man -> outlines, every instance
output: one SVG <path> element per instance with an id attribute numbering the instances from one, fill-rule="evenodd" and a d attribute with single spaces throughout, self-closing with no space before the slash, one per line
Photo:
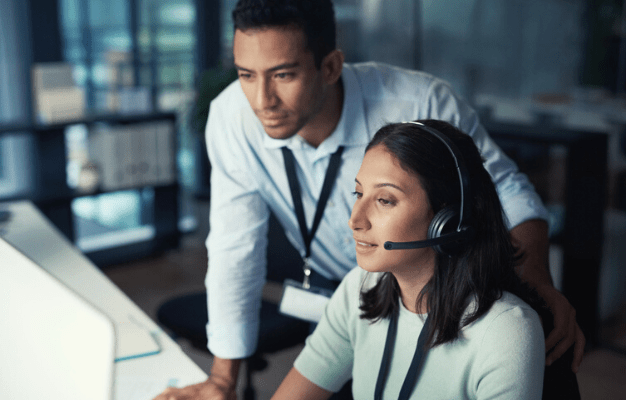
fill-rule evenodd
<path id="1" fill-rule="evenodd" d="M 523 257 L 518 270 L 523 279 L 533 286 L 550 306 L 554 315 L 555 328 L 547 338 L 547 363 L 551 363 L 575 343 L 574 372 L 581 361 L 585 339 L 575 320 L 575 311 L 564 297 L 553 288 L 548 269 L 548 248 L 546 212 L 530 183 L 490 139 L 472 109 L 454 94 L 446 83 L 430 75 L 374 63 L 345 65 L 342 52 L 336 49 L 333 7 L 329 0 L 275 1 L 240 0 L 234 11 L 234 60 L 239 79 L 212 101 L 206 131 L 207 148 L 212 165 L 211 230 L 206 242 L 209 254 L 209 267 L 206 279 L 209 319 L 207 330 L 210 351 L 215 355 L 210 378 L 205 382 L 180 389 L 168 389 L 157 399 L 234 399 L 240 361 L 256 351 L 260 297 L 265 278 L 266 235 L 270 210 L 277 217 L 294 247 L 304 255 L 305 247 L 295 213 L 283 159 L 282 146 L 293 152 L 307 222 L 312 221 L 330 157 L 340 146 L 344 147 L 339 171 L 311 248 L 310 264 L 314 275 L 337 282 L 356 264 L 354 239 L 347 223 L 352 209 L 354 181 L 371 135 L 385 123 L 429 118 L 446 120 L 472 136 L 480 149 L 496 185 L 508 218 L 513 240 L 522 251 Z"/>

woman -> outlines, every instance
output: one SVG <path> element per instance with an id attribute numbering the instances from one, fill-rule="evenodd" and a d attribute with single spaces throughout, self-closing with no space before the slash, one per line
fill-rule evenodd
<path id="1" fill-rule="evenodd" d="M 528 303 L 533 298 L 514 273 L 515 250 L 511 244 L 500 203 L 491 179 L 471 138 L 443 121 L 427 120 L 418 122 L 387 125 L 378 131 L 367 148 L 364 159 L 355 181 L 355 202 L 349 223 L 355 237 L 358 266 L 347 275 L 330 301 L 318 326 L 275 395 L 273 399 L 326 399 L 351 378 L 354 399 L 541 399 L 544 365 L 544 335 L 537 313 Z"/>

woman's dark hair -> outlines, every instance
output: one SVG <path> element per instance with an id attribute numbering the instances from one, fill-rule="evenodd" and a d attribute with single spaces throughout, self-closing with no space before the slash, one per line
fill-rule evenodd
<path id="1" fill-rule="evenodd" d="M 232 13 L 234 29 L 243 31 L 251 29 L 292 26 L 302 29 L 305 35 L 307 47 L 313 54 L 316 68 L 320 68 L 322 61 L 327 54 L 336 49 L 336 26 L 333 5 L 330 0 L 239 0 Z"/>
<path id="2" fill-rule="evenodd" d="M 515 272 L 516 250 L 512 245 L 504 220 L 505 216 L 493 182 L 483 165 L 483 161 L 476 146 L 471 137 L 444 121 L 424 120 L 419 122 L 440 132 L 451 140 L 461 153 L 467 168 L 469 181 L 466 190 L 467 206 L 465 219 L 475 233 L 460 252 L 450 256 L 437 253 L 433 277 L 423 288 L 417 300 L 416 307 L 419 312 L 428 311 L 430 322 L 427 342 L 433 346 L 455 340 L 458 336 L 461 328 L 480 318 L 506 290 L 512 292 L 538 308 L 534 294 L 520 281 Z M 398 160 L 403 169 L 417 176 L 425 191 L 434 215 L 446 206 L 459 207 L 461 197 L 459 179 L 452 154 L 436 136 L 411 123 L 385 125 L 375 135 L 365 150 L 382 145 Z M 361 293 L 361 318 L 375 321 L 389 317 L 399 309 L 399 286 L 394 276 L 387 271 L 374 287 Z M 471 313 L 464 315 L 471 295 L 476 302 L 476 308 Z"/>

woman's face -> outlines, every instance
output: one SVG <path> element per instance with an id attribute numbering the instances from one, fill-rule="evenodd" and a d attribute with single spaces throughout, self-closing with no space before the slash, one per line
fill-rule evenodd
<path id="1" fill-rule="evenodd" d="M 382 144 L 372 148 L 366 153 L 356 179 L 355 191 L 356 199 L 349 222 L 356 244 L 357 263 L 360 267 L 371 272 L 387 272 L 400 273 L 404 271 L 416 272 L 424 267 L 433 265 L 435 251 L 430 248 L 403 250 L 386 250 L 383 246 L 386 241 L 400 242 L 426 240 L 428 227 L 433 215 L 426 193 L 416 175 L 403 169 L 397 159 Z"/>

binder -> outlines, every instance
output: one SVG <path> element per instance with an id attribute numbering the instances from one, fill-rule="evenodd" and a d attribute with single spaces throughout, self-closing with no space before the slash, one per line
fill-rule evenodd
<path id="1" fill-rule="evenodd" d="M 157 148 L 157 160 L 158 166 L 157 171 L 157 184 L 162 185 L 174 183 L 176 177 L 175 142 L 174 141 L 174 124 L 170 121 L 156 122 Z"/>
<path id="2" fill-rule="evenodd" d="M 141 170 L 143 170 L 141 182 L 142 185 L 155 185 L 158 181 L 158 167 L 157 144 L 157 138 L 156 127 L 154 123 L 146 124 L 139 131 L 141 141 L 144 143 L 141 156 L 142 162 Z"/>
<path id="3" fill-rule="evenodd" d="M 128 188 L 133 187 L 136 183 L 137 166 L 136 164 L 133 146 L 135 143 L 135 139 L 130 126 L 125 125 L 115 128 L 114 130 L 117 143 L 117 161 L 116 166 L 119 188 Z"/>
<path id="4" fill-rule="evenodd" d="M 89 157 L 98 167 L 100 178 L 100 188 L 105 191 L 116 190 L 120 187 L 120 181 L 118 175 L 117 161 L 118 159 L 117 139 L 116 134 L 111 127 L 100 125 L 92 129 L 89 134 Z"/>

